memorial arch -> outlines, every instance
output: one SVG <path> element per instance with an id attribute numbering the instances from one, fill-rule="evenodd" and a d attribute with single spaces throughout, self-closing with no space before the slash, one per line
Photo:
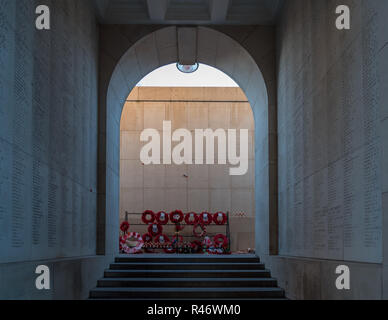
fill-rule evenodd
<path id="1" fill-rule="evenodd" d="M 342 31 L 337 28 L 337 9 L 343 5 L 337 1 L 283 0 L 78 0 L 44 1 L 50 10 L 51 32 L 37 29 L 36 1 L 0 0 L 0 299 L 86 299 L 97 284 L 111 285 L 111 278 L 96 282 L 103 274 L 121 276 L 115 264 L 138 258 L 118 255 L 119 211 L 119 126 L 124 100 L 140 79 L 158 67 L 177 62 L 189 65 L 194 62 L 214 66 L 234 79 L 245 92 L 253 111 L 255 123 L 255 161 L 256 257 L 220 257 L 228 261 L 248 261 L 272 272 L 264 274 L 276 280 L 289 299 L 388 299 L 388 36 L 387 27 L 388 1 L 349 1 L 351 29 Z M 36 286 L 38 264 L 50 269 L 51 290 L 39 290 Z M 224 290 L 232 272 L 219 282 L 217 291 L 195 290 L 195 295 L 224 297 L 234 291 Z M 350 269 L 350 290 L 339 290 L 336 283 L 343 265 Z M 238 292 L 257 299 L 263 282 L 248 278 L 250 287 Z M 96 298 L 101 298 L 106 289 L 102 286 L 93 291 Z M 127 291 L 129 298 L 138 298 L 136 291 Z M 159 289 L 147 292 L 148 297 L 161 293 Z M 282 289 L 271 290 L 280 297 L 284 297 Z M 155 256 L 147 255 L 150 265 L 155 263 Z M 204 257 L 209 264 L 219 257 Z M 252 284 L 259 286 L 252 297 Z M 112 298 L 119 290 L 107 292 Z M 192 282 L 183 281 L 187 287 L 192 287 Z M 272 289 L 278 284 L 271 279 Z M 207 281 L 208 289 L 215 281 Z M 160 259 L 172 258 L 161 254 Z"/>
<path id="2" fill-rule="evenodd" d="M 98 253 L 108 255 L 117 253 L 119 199 L 119 161 L 120 139 L 120 121 L 124 102 L 135 85 L 147 74 L 164 65 L 177 62 L 188 64 L 192 61 L 209 65 L 221 70 L 232 78 L 245 93 L 252 108 L 255 122 L 255 219 L 256 223 L 255 230 L 256 237 L 255 242 L 256 251 L 265 254 L 276 254 L 277 250 L 276 159 L 276 99 L 274 89 L 274 75 L 265 58 L 268 47 L 262 46 L 261 66 L 242 45 L 224 33 L 207 27 L 179 27 L 171 26 L 145 32 L 144 36 L 125 48 L 125 44 L 120 44 L 115 57 L 102 54 L 100 61 L 103 75 L 100 79 L 100 90 L 99 111 L 100 117 L 99 132 L 99 207 L 98 215 L 97 246 Z M 256 46 L 255 53 L 261 52 Z M 112 36 L 118 39 L 123 35 Z"/>

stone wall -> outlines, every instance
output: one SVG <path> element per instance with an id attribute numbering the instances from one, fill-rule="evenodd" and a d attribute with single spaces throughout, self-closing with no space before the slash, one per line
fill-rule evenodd
<path id="1" fill-rule="evenodd" d="M 39 293 L 34 289 L 35 265 L 44 262 L 51 266 L 60 264 L 61 258 L 67 258 L 65 264 L 76 270 L 86 258 L 70 258 L 90 256 L 96 254 L 97 137 L 98 29 L 90 1 L 62 0 L 49 1 L 13 0 L 0 0 L 0 7 L 0 211 L 0 264 L 0 280 L 0 297 L 13 298 L 32 298 Z M 73 298 L 86 293 L 81 284 L 76 288 L 80 275 L 56 268 L 56 274 L 52 276 L 59 284 L 66 277 L 75 277 L 68 288 L 55 286 L 46 296 Z M 42 4 L 49 5 L 51 13 L 51 30 L 37 31 L 35 27 L 35 7 Z M 96 276 L 90 271 L 90 277 Z M 22 279 L 23 284 L 16 279 Z"/>
<path id="2" fill-rule="evenodd" d="M 138 213 L 148 210 L 170 212 L 177 209 L 187 212 L 193 211 L 199 213 L 205 211 L 213 213 L 221 211 L 230 213 L 231 247 L 233 251 L 254 248 L 254 230 L 255 216 L 254 193 L 255 161 L 254 144 L 254 122 L 252 110 L 243 91 L 239 88 L 202 88 L 136 87 L 128 98 L 121 117 L 120 143 L 120 221 L 125 220 L 125 212 Z M 150 128 L 157 129 L 162 138 L 162 122 L 171 121 L 172 131 L 183 128 L 191 131 L 193 138 L 193 160 L 196 155 L 194 143 L 195 129 L 243 129 L 249 129 L 248 153 L 249 161 L 248 172 L 242 176 L 230 176 L 229 171 L 230 165 L 217 165 L 217 154 L 214 165 L 175 165 L 142 165 L 140 158 L 140 150 L 146 143 L 140 142 L 141 131 Z M 147 232 L 145 227 L 134 226 L 133 223 L 141 223 L 140 215 L 128 215 L 132 230 L 143 234 Z M 207 228 L 210 234 L 225 232 L 225 227 L 211 226 Z M 192 235 L 191 228 L 187 228 L 182 232 L 186 235 Z M 173 143 L 173 147 L 178 143 Z"/>
<path id="3" fill-rule="evenodd" d="M 380 298 L 388 294 L 386 285 L 382 292 L 383 273 L 381 268 L 386 261 L 387 221 L 387 182 L 387 84 L 388 38 L 385 20 L 388 10 L 388 1 L 287 1 L 278 28 L 278 85 L 279 203 L 279 250 L 282 257 L 267 259 L 288 291 L 289 297 L 298 298 L 311 297 L 311 292 L 315 292 L 313 298 Z M 344 262 L 352 266 L 352 290 L 342 293 L 335 288 L 335 267 Z M 335 8 L 342 4 L 350 5 L 351 13 L 351 30 L 338 31 L 335 26 Z"/>

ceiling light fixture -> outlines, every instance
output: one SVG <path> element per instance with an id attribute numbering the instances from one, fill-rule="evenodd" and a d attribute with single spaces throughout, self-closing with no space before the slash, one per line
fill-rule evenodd
<path id="1" fill-rule="evenodd" d="M 183 65 L 179 63 L 177 63 L 177 69 L 183 73 L 192 73 L 198 70 L 199 66 L 198 62 L 192 65 Z"/>

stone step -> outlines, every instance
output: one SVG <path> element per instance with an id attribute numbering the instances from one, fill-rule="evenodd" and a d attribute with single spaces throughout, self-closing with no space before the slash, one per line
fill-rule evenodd
<path id="1" fill-rule="evenodd" d="M 110 270 L 134 270 L 138 269 L 149 270 L 264 270 L 265 268 L 264 264 L 258 263 L 227 263 L 223 262 L 219 263 L 185 263 L 181 262 L 171 263 L 173 262 L 165 263 L 121 263 L 114 263 L 110 265 Z"/>
<path id="2" fill-rule="evenodd" d="M 212 288 L 221 287 L 276 287 L 277 283 L 276 279 L 270 278 L 133 278 L 135 279 L 127 278 L 104 278 L 98 281 L 98 287 L 165 287 L 163 288 L 172 287 L 214 287 Z"/>
<path id="3" fill-rule="evenodd" d="M 150 299 L 168 300 L 213 299 L 235 299 L 240 300 L 285 299 L 284 291 L 277 287 L 277 281 L 271 277 L 270 271 L 261 263 L 259 258 L 253 255 L 236 255 L 222 256 L 200 255 L 152 255 L 119 256 L 104 273 L 104 278 L 98 281 L 97 286 L 90 294 L 91 299 L 145 300 Z"/>
<path id="4" fill-rule="evenodd" d="M 115 263 L 180 263 L 178 262 L 187 263 L 250 263 L 259 263 L 260 261 L 259 257 L 252 255 L 231 255 L 223 256 L 211 255 L 177 254 L 164 255 L 156 254 L 141 254 L 137 255 L 121 255 L 115 258 Z"/>
<path id="5" fill-rule="evenodd" d="M 109 270 L 109 269 L 104 272 L 104 278 L 137 278 L 141 277 L 164 278 L 270 278 L 270 270 L 144 270 Z"/>
<path id="6" fill-rule="evenodd" d="M 239 299 L 256 298 L 254 299 L 261 298 L 269 299 L 284 298 L 284 291 L 279 288 L 261 288 L 263 287 L 253 288 L 210 288 L 183 288 L 179 287 L 173 288 L 162 288 L 158 287 L 144 288 L 131 288 L 96 288 L 91 291 L 90 298 L 109 299 L 165 299 L 181 299 L 185 298 L 190 299 L 201 299 L 216 298 L 220 299 L 227 298 Z"/>

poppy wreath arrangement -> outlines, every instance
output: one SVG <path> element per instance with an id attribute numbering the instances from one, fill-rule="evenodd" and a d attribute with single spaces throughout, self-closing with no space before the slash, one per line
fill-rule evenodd
<path id="1" fill-rule="evenodd" d="M 169 220 L 169 216 L 166 212 L 162 211 L 161 211 L 156 214 L 156 222 L 161 225 L 165 225 L 167 224 Z"/>
<path id="2" fill-rule="evenodd" d="M 140 234 L 135 232 L 131 232 L 131 233 L 126 234 L 120 238 L 120 247 L 121 252 L 128 254 L 133 254 L 140 253 L 144 244 L 143 238 Z"/>
<path id="3" fill-rule="evenodd" d="M 214 214 L 212 218 L 213 222 L 218 225 L 222 225 L 226 224 L 227 220 L 227 215 L 225 213 L 221 212 L 218 212 Z"/>
<path id="4" fill-rule="evenodd" d="M 145 210 L 147 211 L 144 211 L 142 215 L 142 219 L 143 223 L 148 224 L 146 225 L 153 223 L 155 220 L 155 214 L 154 212 L 150 210 Z"/>
<path id="5" fill-rule="evenodd" d="M 155 213 L 151 210 L 145 210 L 142 214 L 141 219 L 143 223 L 147 225 L 148 231 L 142 236 L 133 232 L 130 240 L 128 232 L 130 226 L 128 222 L 124 222 L 119 226 L 124 235 L 119 239 L 120 247 L 120 252 L 129 253 L 137 253 L 141 247 L 145 253 L 152 253 L 154 249 L 162 249 L 166 253 L 202 253 L 206 252 L 212 254 L 225 254 L 229 241 L 227 237 L 223 234 L 217 234 L 214 238 L 207 235 L 208 234 L 207 227 L 213 223 L 217 225 L 225 225 L 228 223 L 227 214 L 220 212 L 212 213 L 205 211 L 200 214 L 193 212 L 184 213 L 180 210 L 175 210 L 169 213 L 162 211 Z M 189 225 L 193 227 L 192 233 L 198 240 L 185 243 L 183 237 L 178 233 L 183 229 L 185 225 Z M 170 223 L 175 226 L 175 235 L 170 237 L 163 233 L 164 229 Z M 130 244 L 127 243 L 129 238 Z"/>

